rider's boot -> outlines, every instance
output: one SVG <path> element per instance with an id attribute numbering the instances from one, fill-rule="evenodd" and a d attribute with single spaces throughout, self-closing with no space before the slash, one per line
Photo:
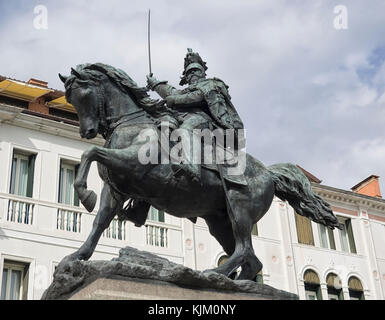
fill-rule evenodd
<path id="1" fill-rule="evenodd" d="M 181 175 L 178 172 L 182 171 L 184 174 L 188 176 L 190 180 L 197 184 L 201 184 L 200 171 L 200 166 L 196 164 L 192 164 L 184 163 L 182 164 L 172 164 L 172 167 L 175 173 L 176 171 L 177 175 Z"/>
<path id="2" fill-rule="evenodd" d="M 185 136 L 185 140 L 190 139 L 190 144 L 187 146 L 184 145 L 182 150 L 183 158 L 184 158 L 183 163 L 177 164 L 173 164 L 172 167 L 175 172 L 181 171 L 190 178 L 190 180 L 196 184 L 201 185 L 200 158 L 200 152 L 195 152 L 194 146 L 201 146 L 201 138 L 198 136 L 193 134 L 192 131 L 187 130 L 182 133 L 184 134 L 188 134 L 188 136 Z"/>

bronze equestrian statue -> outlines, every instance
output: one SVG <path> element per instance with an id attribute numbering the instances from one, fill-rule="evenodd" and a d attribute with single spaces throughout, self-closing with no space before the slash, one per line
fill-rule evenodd
<path id="1" fill-rule="evenodd" d="M 178 92 L 170 89 L 172 94 L 164 94 L 165 104 L 149 97 L 147 88 L 140 87 L 122 70 L 100 63 L 80 65 L 73 69 L 70 76 L 59 75 L 65 85 L 67 101 L 76 107 L 79 118 L 81 138 L 94 139 L 99 132 L 106 140 L 104 147 L 93 146 L 83 153 L 75 182 L 75 188 L 82 203 L 88 211 L 92 211 L 96 203 L 96 193 L 87 189 L 87 178 L 92 161 L 97 161 L 99 175 L 104 182 L 99 209 L 94 221 L 92 230 L 86 241 L 77 251 L 62 260 L 89 260 L 104 230 L 108 227 L 115 216 L 132 221 L 138 226 L 144 225 L 150 205 L 179 218 L 188 218 L 194 222 L 198 216 L 205 220 L 210 232 L 217 240 L 230 258 L 214 271 L 229 276 L 240 267 L 241 271 L 237 279 L 253 280 L 262 268 L 262 264 L 255 255 L 251 239 L 252 226 L 263 217 L 271 205 L 274 195 L 290 204 L 298 214 L 305 216 L 332 229 L 340 226 L 329 205 L 312 191 L 310 182 L 299 168 L 291 164 L 278 164 L 267 167 L 250 155 L 245 153 L 245 169 L 241 178 L 232 176 L 218 171 L 222 166 L 201 165 L 197 174 L 196 168 L 186 167 L 177 176 L 174 163 L 163 164 L 159 162 L 144 164 L 139 161 L 138 155 L 147 142 L 142 136 L 144 131 L 151 130 L 160 136 L 159 117 L 167 116 L 176 120 L 181 126 L 190 112 L 185 115 L 178 105 L 178 99 L 182 95 L 197 94 L 196 90 Z M 199 101 L 205 105 L 194 112 L 211 122 L 213 117 L 209 110 L 210 103 L 218 98 L 228 108 L 229 104 L 223 91 L 220 96 L 214 97 L 207 96 Z M 239 128 L 243 126 L 235 112 L 230 117 L 230 127 Z M 160 92 L 167 85 L 163 82 L 156 86 L 153 78 L 148 80 L 152 87 Z M 214 80 L 217 85 L 221 87 L 220 80 Z M 193 179 L 194 175 L 199 179 L 199 183 Z M 190 86 L 198 84 L 190 82 Z M 204 109 L 204 115 L 199 112 Z M 129 200 L 129 205 L 123 206 Z M 185 65 L 186 77 L 188 72 Z"/>

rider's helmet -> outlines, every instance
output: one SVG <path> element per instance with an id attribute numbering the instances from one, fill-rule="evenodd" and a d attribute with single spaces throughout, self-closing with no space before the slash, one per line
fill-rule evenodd
<path id="1" fill-rule="evenodd" d="M 196 53 L 192 52 L 192 49 L 188 48 L 188 51 L 185 58 L 184 65 L 184 70 L 180 81 L 180 85 L 188 84 L 187 83 L 187 81 L 186 76 L 188 71 L 193 69 L 197 69 L 202 70 L 204 74 L 207 69 L 206 62 L 203 61 L 199 54 L 200 53 Z"/>
<path id="2" fill-rule="evenodd" d="M 186 76 L 188 72 L 193 69 L 197 69 L 203 71 L 201 72 L 205 73 L 205 69 L 204 68 L 201 64 L 197 63 L 191 63 L 191 65 L 190 63 L 184 71 L 184 73 Z"/>

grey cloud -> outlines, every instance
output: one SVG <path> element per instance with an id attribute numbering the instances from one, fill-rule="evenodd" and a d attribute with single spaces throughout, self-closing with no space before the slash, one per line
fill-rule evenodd
<path id="1" fill-rule="evenodd" d="M 341 3 L 334 1 L 233 1 L 228 0 L 194 1 L 71 1 L 62 2 L 46 1 L 49 17 L 49 30 L 39 31 L 32 28 L 32 16 L 30 8 L 15 15 L 0 32 L 2 48 L 0 52 L 1 74 L 27 81 L 32 75 L 48 81 L 51 87 L 63 89 L 56 73 L 68 73 L 71 67 L 84 62 L 103 62 L 122 68 L 141 85 L 145 85 L 145 76 L 148 72 L 147 41 L 147 9 L 152 8 L 152 62 L 154 75 L 177 86 L 182 69 L 186 48 L 190 47 L 199 52 L 208 65 L 208 75 L 222 78 L 229 86 L 233 101 L 246 125 L 249 152 L 266 164 L 281 162 L 296 162 L 323 180 L 325 184 L 347 189 L 372 173 L 385 177 L 384 128 L 385 122 L 384 65 L 378 62 L 369 83 L 359 72 L 371 67 L 370 59 L 378 48 L 384 48 L 385 23 L 383 16 L 385 6 L 383 1 L 350 1 L 346 4 L 349 11 L 349 29 L 338 31 L 333 28 L 333 7 Z"/>

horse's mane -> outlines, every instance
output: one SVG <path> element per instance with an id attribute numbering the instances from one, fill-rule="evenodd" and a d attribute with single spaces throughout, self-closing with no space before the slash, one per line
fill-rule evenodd
<path id="1" fill-rule="evenodd" d="M 136 100 L 136 101 L 142 108 L 147 109 L 157 104 L 158 100 L 151 99 L 147 92 L 149 90 L 145 87 L 139 87 L 135 81 L 122 70 L 102 63 L 94 63 L 92 64 L 83 64 L 77 65 L 75 70 L 80 74 L 86 74 L 88 79 L 95 80 L 102 80 L 102 75 L 106 76 L 123 92 L 127 93 Z"/>

